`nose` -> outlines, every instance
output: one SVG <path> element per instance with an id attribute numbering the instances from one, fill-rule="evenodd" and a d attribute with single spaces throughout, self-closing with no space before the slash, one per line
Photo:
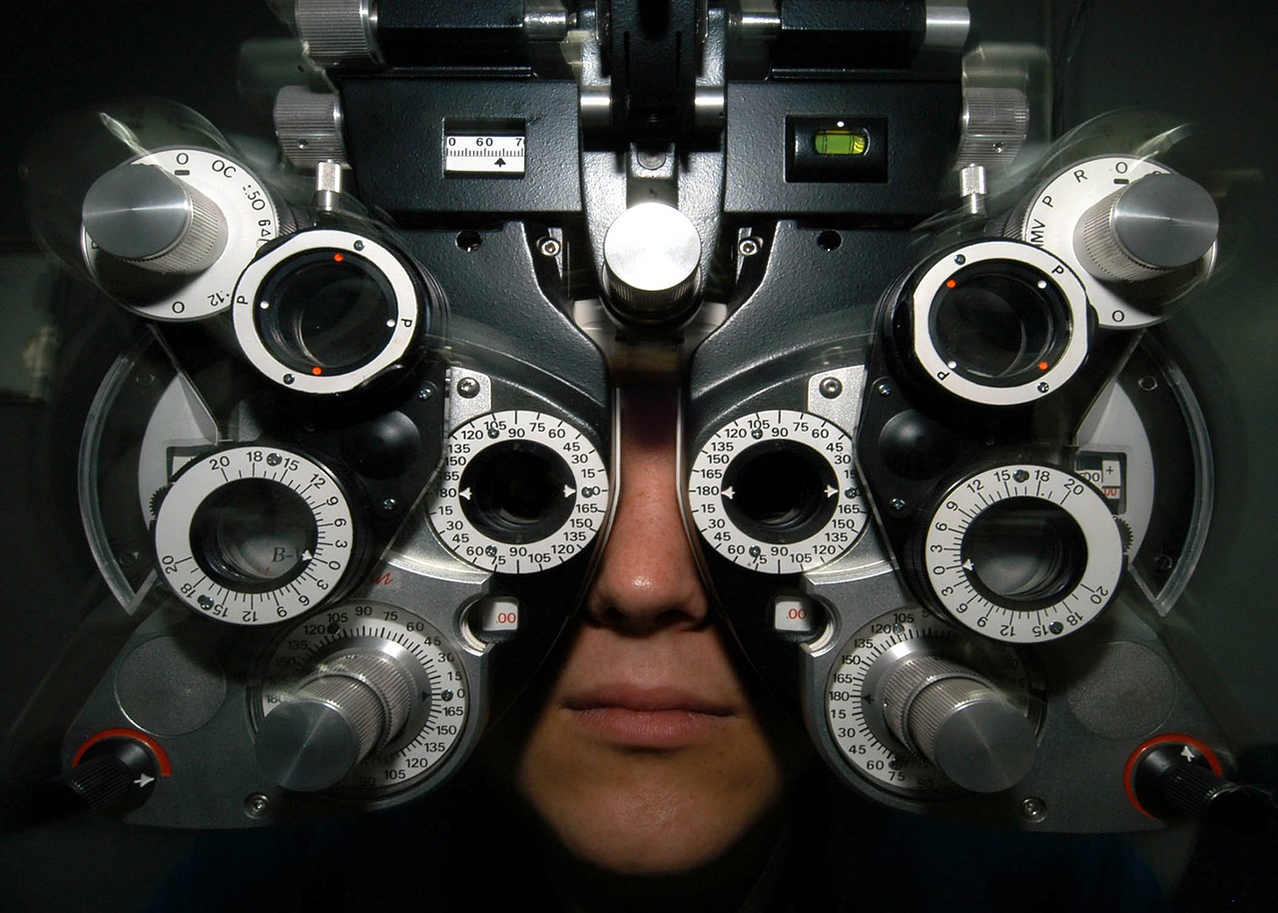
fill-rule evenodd
<path id="1" fill-rule="evenodd" d="M 620 447 L 620 494 L 599 569 L 585 604 L 591 620 L 628 634 L 641 634 L 672 627 L 696 628 L 707 622 L 708 602 L 681 516 L 676 475 L 678 395 L 675 389 L 660 387 L 626 388 L 619 391 L 621 426 L 616 446 Z"/>

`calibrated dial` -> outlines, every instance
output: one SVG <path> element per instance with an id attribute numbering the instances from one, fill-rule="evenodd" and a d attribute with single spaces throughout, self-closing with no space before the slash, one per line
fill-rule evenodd
<path id="1" fill-rule="evenodd" d="M 355 536 L 351 506 L 339 482 L 325 467 L 300 455 L 276 447 L 248 445 L 208 453 L 184 467 L 160 502 L 154 528 L 156 555 L 162 575 L 179 598 L 199 612 L 225 622 L 250 625 L 269 624 L 299 615 L 316 607 L 337 588 L 353 558 Z"/>
<path id="2" fill-rule="evenodd" d="M 557 566 L 583 551 L 603 526 L 609 495 L 607 474 L 597 450 L 587 435 L 555 416 L 527 409 L 484 414 L 458 427 L 449 438 L 445 465 L 427 510 L 433 529 L 447 548 L 468 563 L 492 571 L 515 574 L 535 573 Z"/>
<path id="3" fill-rule="evenodd" d="M 931 683 L 973 682 L 978 699 L 950 709 L 947 719 L 961 722 L 957 732 L 942 725 L 931 736 L 928 751 L 942 759 L 959 777 L 980 782 L 1001 776 L 1003 749 L 988 761 L 976 752 L 977 761 L 987 761 L 989 769 L 973 771 L 968 762 L 973 753 L 963 752 L 964 762 L 953 763 L 954 745 L 961 749 L 989 741 L 972 735 L 987 723 L 979 716 L 974 727 L 961 714 L 991 706 L 1025 720 L 1010 747 L 1012 766 L 1022 771 L 1025 765 L 1025 732 L 1030 733 L 1029 757 L 1032 761 L 1032 734 L 1039 721 L 1031 676 L 1012 647 L 962 635 L 923 608 L 908 608 L 884 615 L 854 632 L 836 657 L 826 687 L 826 716 L 830 734 L 849 765 L 861 776 L 891 791 L 914 796 L 943 795 L 959 786 L 936 765 L 905 745 L 889 718 L 893 709 L 884 698 L 893 684 L 913 664 L 930 664 L 949 669 L 951 677 Z M 911 729 L 919 736 L 921 727 L 916 723 Z"/>
<path id="4" fill-rule="evenodd" d="M 303 696 L 307 683 L 323 677 L 327 665 L 348 665 L 350 655 L 394 665 L 410 686 L 401 719 L 388 709 L 387 719 L 394 717 L 393 731 L 382 732 L 376 746 L 360 760 L 353 760 L 348 774 L 335 778 L 337 790 L 362 795 L 405 788 L 436 770 L 464 733 L 470 708 L 464 671 L 443 634 L 414 612 L 385 602 L 346 603 L 309 617 L 290 628 L 266 661 L 260 687 L 254 700 L 260 731 L 270 714 Z M 296 754 L 303 756 L 303 746 L 298 745 Z M 379 703 L 395 703 L 383 696 Z"/>
<path id="5" fill-rule="evenodd" d="M 688 499 L 691 516 L 705 541 L 720 555 L 748 569 L 774 574 L 790 574 L 815 569 L 840 557 L 856 543 L 867 522 L 867 513 L 853 465 L 854 443 L 842 427 L 816 415 L 790 409 L 747 414 L 720 428 L 704 445 L 693 464 L 688 483 Z"/>
<path id="6" fill-rule="evenodd" d="M 109 255 L 93 240 L 87 223 L 82 230 L 82 244 L 85 261 L 97 280 L 118 300 L 139 315 L 153 319 L 179 321 L 200 319 L 229 307 L 236 281 L 262 245 L 274 239 L 280 232 L 279 217 L 271 195 L 246 166 L 221 153 L 197 148 L 174 148 L 148 153 L 114 170 L 153 165 L 172 180 L 128 182 L 138 198 L 132 205 L 138 219 L 145 213 L 156 186 L 175 188 L 180 194 L 185 190 L 191 222 L 216 222 L 225 240 L 203 258 L 192 258 L 172 275 L 159 276 L 129 259 Z M 106 210 L 97 206 L 95 218 L 109 234 L 119 235 L 119 215 L 105 223 Z M 174 250 L 186 250 L 196 242 L 189 230 L 174 233 Z"/>
<path id="7" fill-rule="evenodd" d="M 1063 259 L 1081 277 L 1101 327 L 1141 327 L 1158 320 L 1161 305 L 1179 296 L 1212 271 L 1218 218 L 1213 200 L 1201 187 L 1154 161 L 1128 156 L 1102 156 L 1077 163 L 1044 183 L 1033 195 L 1015 229 L 1024 240 Z M 1149 301 L 1132 304 L 1133 283 L 1150 281 L 1175 269 L 1193 270 L 1172 286 L 1158 285 Z"/>
<path id="8" fill-rule="evenodd" d="M 1095 618 L 1113 600 L 1124 565 L 1123 546 L 1116 520 L 1101 495 L 1077 476 L 1053 467 L 1019 463 L 990 469 L 957 482 L 943 497 L 927 523 L 920 561 L 924 577 L 938 602 L 955 621 L 981 635 L 1009 642 L 1028 643 L 1049 641 L 1068 634 Z"/>

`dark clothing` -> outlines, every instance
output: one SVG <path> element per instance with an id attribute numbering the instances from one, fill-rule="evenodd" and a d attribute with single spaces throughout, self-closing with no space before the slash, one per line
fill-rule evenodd
<path id="1" fill-rule="evenodd" d="M 212 913 L 258 909 L 274 911 L 365 910 L 390 912 L 563 909 L 562 894 L 550 878 L 538 835 L 507 800 L 481 788 L 476 777 L 464 777 L 425 800 L 383 812 L 289 828 L 212 833 L 201 837 L 152 898 L 146 910 Z M 822 775 L 793 804 L 791 824 L 773 888 L 755 909 L 784 913 L 881 910 L 896 913 L 1100 913 L 1154 913 L 1171 909 L 1151 871 L 1127 844 L 1117 837 L 1023 834 L 934 821 L 876 806 Z"/>

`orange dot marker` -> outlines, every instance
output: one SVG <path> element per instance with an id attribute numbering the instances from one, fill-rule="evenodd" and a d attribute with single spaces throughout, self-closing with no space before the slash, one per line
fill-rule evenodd
<path id="1" fill-rule="evenodd" d="M 955 279 L 950 279 L 945 282 L 946 287 L 952 289 L 956 287 L 957 283 Z"/>
<path id="2" fill-rule="evenodd" d="M 334 260 L 337 262 L 343 262 L 345 256 L 341 253 L 334 253 Z"/>
<path id="3" fill-rule="evenodd" d="M 311 373 L 315 376 L 320 376 L 322 373 L 322 368 L 319 366 L 315 366 L 311 369 Z"/>
<path id="4" fill-rule="evenodd" d="M 1049 367 L 1049 363 L 1046 361 L 1041 361 L 1038 366 L 1041 370 L 1046 371 Z"/>

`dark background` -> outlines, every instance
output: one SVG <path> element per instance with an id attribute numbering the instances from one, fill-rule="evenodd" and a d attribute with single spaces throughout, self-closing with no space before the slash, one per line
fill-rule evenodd
<path id="1" fill-rule="evenodd" d="M 1278 82 L 1273 42 L 1278 35 L 1278 6 L 1266 0 L 1090 0 L 1050 4 L 1003 0 L 970 0 L 980 36 L 1046 41 L 1062 54 L 1059 123 L 1066 128 L 1104 110 L 1129 105 L 1168 111 L 1202 124 L 1197 140 L 1213 174 L 1233 186 L 1223 214 L 1229 226 L 1221 277 L 1207 297 L 1174 323 L 1174 341 L 1187 356 L 1208 416 L 1218 463 L 1217 509 L 1207 551 L 1177 614 L 1184 628 L 1173 633 L 1206 698 L 1232 731 L 1247 774 L 1273 777 L 1271 745 L 1278 739 L 1278 695 L 1271 522 L 1278 513 L 1278 421 L 1272 401 L 1277 382 L 1278 305 L 1270 273 L 1275 244 L 1275 120 L 1270 96 Z M 235 71 L 242 39 L 286 34 L 263 3 L 252 0 L 140 0 L 121 5 L 83 0 L 50 0 L 13 9 L 0 39 L 0 135 L 0 258 L 35 251 L 24 217 L 19 169 L 27 139 L 56 114 L 133 95 L 161 96 L 192 105 L 226 133 L 270 135 L 267 112 L 239 100 Z M 91 368 L 109 357 L 116 324 L 109 316 L 91 320 L 91 295 L 68 281 L 47 278 L 51 311 L 65 319 L 62 355 L 52 395 L 43 403 L 0 397 L 0 769 L 39 767 L 31 744 L 4 737 L 89 610 L 105 597 L 84 544 L 74 497 L 75 452 L 85 411 L 102 373 Z M 0 833 L 0 908 L 19 910 L 129 909 L 189 839 L 184 835 L 125 829 L 107 822 L 75 820 L 15 834 Z M 1188 869 L 1177 903 L 1181 910 L 1278 910 L 1272 871 L 1273 842 L 1208 834 Z M 14 307 L 17 292 L 0 281 L 0 307 Z"/>

